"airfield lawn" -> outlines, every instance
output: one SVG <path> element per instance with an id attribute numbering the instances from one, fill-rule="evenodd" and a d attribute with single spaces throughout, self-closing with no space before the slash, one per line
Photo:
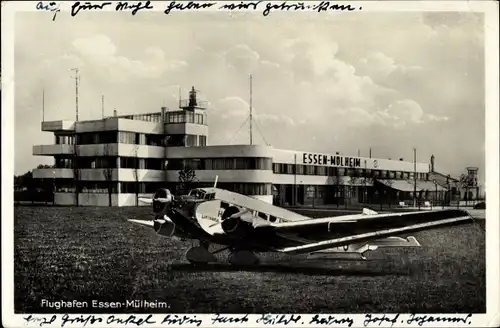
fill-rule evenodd
<path id="1" fill-rule="evenodd" d="M 179 312 L 198 313 L 203 312 L 244 313 L 263 312 L 286 313 L 293 312 L 350 313 L 376 312 L 380 313 L 411 312 L 430 313 L 485 312 L 485 244 L 484 221 L 474 226 L 446 228 L 414 234 L 424 247 L 372 252 L 370 258 L 381 259 L 362 262 L 332 261 L 301 262 L 299 258 L 280 257 L 268 254 L 263 256 L 263 265 L 257 269 L 238 270 L 224 263 L 198 268 L 190 266 L 182 257 L 191 243 L 174 241 L 155 235 L 152 230 L 131 224 L 125 220 L 150 217 L 150 208 L 15 207 L 15 312 L 53 312 L 58 310 L 40 307 L 41 300 L 118 301 L 133 300 L 164 301 L 169 303 L 170 309 L 113 309 L 112 312 Z M 109 313 L 110 309 L 65 309 L 60 312 L 100 312 Z"/>

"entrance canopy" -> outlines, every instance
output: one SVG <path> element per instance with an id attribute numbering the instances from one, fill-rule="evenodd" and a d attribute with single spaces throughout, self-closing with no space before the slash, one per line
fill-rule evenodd
<path id="1" fill-rule="evenodd" d="M 376 180 L 388 187 L 401 191 L 406 192 L 414 192 L 414 180 Z M 423 190 L 427 190 L 431 192 L 434 191 L 447 191 L 447 189 L 437 184 L 437 190 L 435 184 L 431 181 L 427 181 L 417 180 L 416 187 L 416 191 L 419 192 Z"/>

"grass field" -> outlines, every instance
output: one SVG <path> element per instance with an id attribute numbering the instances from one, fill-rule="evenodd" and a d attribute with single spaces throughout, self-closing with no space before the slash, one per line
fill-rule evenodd
<path id="1" fill-rule="evenodd" d="M 448 228 L 414 234 L 424 248 L 396 249 L 371 252 L 367 262 L 327 261 L 305 262 L 300 259 L 264 254 L 262 265 L 257 269 L 240 271 L 224 263 L 198 269 L 191 266 L 182 257 L 191 243 L 170 240 L 156 235 L 151 230 L 128 223 L 126 219 L 150 217 L 150 208 L 95 208 L 15 206 L 15 312 L 59 312 L 55 309 L 41 307 L 41 300 L 58 301 L 119 301 L 134 300 L 163 301 L 169 304 L 169 309 L 130 308 L 108 309 L 99 308 L 75 309 L 64 308 L 59 311 L 68 313 L 171 312 L 203 313 L 207 312 L 240 313 L 270 312 L 277 313 L 358 313 L 375 312 L 379 313 L 412 312 L 428 313 L 485 312 L 485 244 L 484 219 L 478 225 Z"/>

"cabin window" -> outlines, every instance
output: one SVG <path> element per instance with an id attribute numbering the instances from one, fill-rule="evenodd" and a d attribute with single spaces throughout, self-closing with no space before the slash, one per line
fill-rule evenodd
<path id="1" fill-rule="evenodd" d="M 276 222 L 277 218 L 274 216 L 270 216 L 269 219 L 270 222 Z"/>
<path id="2" fill-rule="evenodd" d="M 263 219 L 266 220 L 267 220 L 267 214 L 259 212 L 258 211 L 258 216 Z"/>
<path id="3" fill-rule="evenodd" d="M 215 197 L 215 193 L 209 193 L 211 194 L 206 194 L 205 196 L 205 200 L 213 200 Z"/>

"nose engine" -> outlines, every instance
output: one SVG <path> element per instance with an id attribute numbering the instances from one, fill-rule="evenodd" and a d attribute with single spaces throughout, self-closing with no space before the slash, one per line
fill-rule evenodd
<path id="1" fill-rule="evenodd" d="M 161 188 L 153 195 L 152 207 L 155 214 L 154 227 L 155 232 L 161 235 L 169 237 L 173 236 L 176 230 L 176 226 L 168 216 L 167 212 L 174 204 L 174 198 L 169 189 Z"/>
<path id="2" fill-rule="evenodd" d="M 152 201 L 153 212 L 157 215 L 163 216 L 173 203 L 173 196 L 170 191 L 171 190 L 164 188 L 160 188 L 153 196 L 153 203 Z"/>

